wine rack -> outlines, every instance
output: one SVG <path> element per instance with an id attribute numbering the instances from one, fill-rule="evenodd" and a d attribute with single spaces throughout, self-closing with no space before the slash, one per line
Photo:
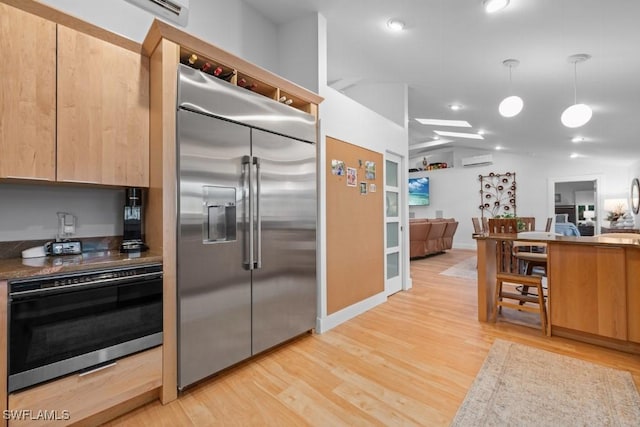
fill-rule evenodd
<path id="1" fill-rule="evenodd" d="M 196 53 L 182 49 L 180 50 L 180 62 L 185 65 L 194 68 L 221 79 L 229 82 L 235 85 L 237 73 L 236 70 L 217 61 L 206 58 L 201 56 Z"/>
<path id="2" fill-rule="evenodd" d="M 277 88 L 269 85 L 254 78 L 239 71 L 238 73 L 237 86 L 242 87 L 251 91 L 272 99 L 276 99 L 277 92 Z"/>
<path id="3" fill-rule="evenodd" d="M 206 57 L 188 49 L 180 48 L 180 62 L 183 64 L 208 74 L 222 79 L 232 84 L 246 89 L 294 108 L 308 113 L 313 114 L 313 110 L 310 103 L 283 91 L 252 76 L 214 59 Z"/>

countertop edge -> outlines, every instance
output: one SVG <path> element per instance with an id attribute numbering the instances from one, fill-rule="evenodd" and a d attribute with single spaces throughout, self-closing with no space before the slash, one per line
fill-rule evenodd
<path id="1" fill-rule="evenodd" d="M 148 252 L 134 255 L 107 252 L 102 255 L 93 254 L 73 255 L 57 257 L 46 257 L 42 259 L 25 259 L 17 258 L 0 260 L 0 280 L 22 279 L 27 278 L 80 271 L 87 271 L 105 268 L 122 267 L 133 265 L 137 265 L 157 263 L 163 263 L 162 255 L 156 252 Z M 42 262 L 42 265 L 24 265 L 29 262 L 37 263 Z"/>

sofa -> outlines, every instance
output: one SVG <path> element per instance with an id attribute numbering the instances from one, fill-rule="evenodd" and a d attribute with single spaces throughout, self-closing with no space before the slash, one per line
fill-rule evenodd
<path id="1" fill-rule="evenodd" d="M 458 223 L 454 218 L 446 218 L 426 219 L 422 218 L 420 219 L 410 219 L 410 258 L 416 258 L 439 253 L 452 248 L 454 234 L 457 229 Z"/>

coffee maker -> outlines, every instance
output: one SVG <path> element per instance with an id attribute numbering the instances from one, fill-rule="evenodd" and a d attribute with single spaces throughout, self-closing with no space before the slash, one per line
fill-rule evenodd
<path id="1" fill-rule="evenodd" d="M 121 245 L 120 252 L 125 253 L 146 251 L 149 248 L 144 244 L 143 237 L 143 193 L 141 188 L 127 188 L 125 201 L 124 212 L 123 240 Z"/>

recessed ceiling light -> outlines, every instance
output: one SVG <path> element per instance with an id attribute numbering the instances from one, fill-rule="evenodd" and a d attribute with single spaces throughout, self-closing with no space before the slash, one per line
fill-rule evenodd
<path id="1" fill-rule="evenodd" d="M 484 139 L 483 136 L 476 133 L 468 133 L 452 132 L 435 130 L 434 132 L 439 135 L 442 136 L 456 137 L 460 138 L 479 139 Z"/>
<path id="2" fill-rule="evenodd" d="M 396 32 L 402 31 L 405 27 L 405 23 L 402 21 L 395 19 L 390 19 L 387 23 L 388 28 Z"/>
<path id="3" fill-rule="evenodd" d="M 433 119 L 428 119 L 416 118 L 415 120 L 424 125 L 444 126 L 461 127 L 472 127 L 467 121 L 461 120 L 455 120 Z"/>
<path id="4" fill-rule="evenodd" d="M 478 135 L 483 135 L 485 134 L 485 130 L 481 129 L 480 128 L 477 132 Z"/>
<path id="5" fill-rule="evenodd" d="M 502 147 L 498 145 L 498 146 L 495 147 L 495 150 L 501 150 L 504 148 Z"/>
<path id="6" fill-rule="evenodd" d="M 575 153 L 572 153 L 570 156 L 570 158 L 574 159 L 579 157 L 579 154 Z"/>
<path id="7" fill-rule="evenodd" d="M 578 143 L 586 141 L 584 137 L 576 136 L 577 137 L 573 137 L 571 141 L 574 143 Z"/>
<path id="8" fill-rule="evenodd" d="M 433 135 L 433 140 L 438 140 L 441 138 L 437 135 L 435 135 L 434 137 Z"/>
<path id="9" fill-rule="evenodd" d="M 493 13 L 498 11 L 504 8 L 509 5 L 510 0 L 484 0 L 483 3 L 486 12 L 489 13 Z"/>
<path id="10" fill-rule="evenodd" d="M 450 103 L 449 108 L 454 111 L 458 111 L 462 109 L 462 106 L 459 104 L 451 104 Z"/>

